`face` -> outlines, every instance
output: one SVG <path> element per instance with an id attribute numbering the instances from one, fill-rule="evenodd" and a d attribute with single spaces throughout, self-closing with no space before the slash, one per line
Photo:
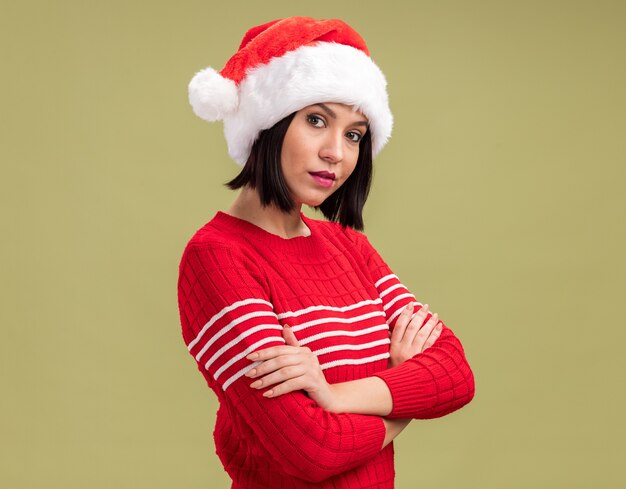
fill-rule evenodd
<path id="1" fill-rule="evenodd" d="M 359 142 L 368 129 L 367 120 L 362 113 L 356 112 L 349 106 L 337 103 L 321 103 L 306 107 L 296 113 L 285 135 L 281 152 L 281 167 L 288 188 L 296 204 L 305 204 L 311 206 L 318 206 L 344 183 L 355 169 L 359 153 Z"/>

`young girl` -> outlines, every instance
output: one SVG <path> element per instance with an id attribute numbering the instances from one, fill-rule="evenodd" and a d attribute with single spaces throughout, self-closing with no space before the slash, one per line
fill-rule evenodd
<path id="1" fill-rule="evenodd" d="M 373 159 L 389 139 L 392 126 L 384 76 L 369 56 L 364 40 L 343 21 L 292 17 L 251 28 L 234 54 L 219 73 L 209 67 L 195 75 L 190 84 L 190 102 L 196 114 L 208 121 L 223 120 L 230 156 L 244 168 L 227 186 L 240 192 L 228 210 L 219 212 L 190 239 L 181 258 L 178 293 L 183 339 L 220 404 L 214 432 L 217 454 L 233 481 L 232 488 L 393 488 L 395 472 L 392 441 L 412 419 L 438 418 L 460 408 L 474 397 L 474 379 L 458 338 L 427 307 L 416 300 L 363 235 L 362 211 L 370 186 Z M 328 220 L 309 219 L 300 211 L 303 204 L 319 209 Z"/>

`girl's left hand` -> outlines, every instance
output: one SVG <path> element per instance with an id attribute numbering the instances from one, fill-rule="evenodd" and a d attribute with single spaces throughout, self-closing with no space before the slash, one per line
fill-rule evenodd
<path id="1" fill-rule="evenodd" d="M 263 362 L 245 374 L 251 378 L 258 378 L 250 387 L 258 389 L 273 385 L 271 389 L 262 394 L 266 397 L 275 397 L 298 390 L 304 390 L 322 409 L 331 410 L 335 400 L 332 387 L 326 380 L 316 355 L 307 347 L 300 347 L 295 335 L 289 326 L 285 325 L 283 329 L 283 336 L 286 342 L 286 346 L 277 346 L 251 353 L 246 358 L 250 360 Z"/>
<path id="2" fill-rule="evenodd" d="M 440 335 L 442 330 L 442 323 L 439 321 L 437 313 L 431 314 L 431 318 L 427 321 L 426 320 L 428 313 L 428 304 L 424 304 L 417 313 L 413 316 L 414 305 L 412 302 L 407 305 L 399 316 L 391 336 L 390 353 L 390 357 L 388 363 L 389 368 L 394 367 L 422 352 L 434 344 Z"/>

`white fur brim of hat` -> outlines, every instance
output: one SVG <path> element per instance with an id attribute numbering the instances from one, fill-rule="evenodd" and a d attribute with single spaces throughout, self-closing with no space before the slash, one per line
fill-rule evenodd
<path id="1" fill-rule="evenodd" d="M 389 108 L 385 77 L 370 57 L 360 50 L 346 45 L 330 42 L 319 42 L 315 44 L 302 46 L 279 57 L 273 58 L 267 63 L 250 69 L 237 88 L 233 81 L 222 77 L 210 67 L 196 74 L 189 85 L 189 99 L 195 113 L 207 121 L 223 120 L 225 136 L 230 157 L 240 165 L 245 165 L 254 142 L 261 131 L 269 128 L 288 115 L 314 103 L 335 102 L 352 106 L 368 118 L 372 139 L 372 152 L 375 157 L 390 138 L 394 119 Z"/>

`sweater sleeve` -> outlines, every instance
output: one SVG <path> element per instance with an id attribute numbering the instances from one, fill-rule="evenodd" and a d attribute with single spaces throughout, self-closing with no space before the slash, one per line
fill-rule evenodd
<path id="1" fill-rule="evenodd" d="M 464 406 L 472 400 L 475 389 L 473 373 L 465 356 L 464 350 L 459 340 L 444 323 L 441 335 L 430 348 L 395 367 L 373 374 L 386 382 L 392 394 L 393 405 L 392 412 L 386 417 L 393 418 L 403 418 L 426 419 L 444 416 Z M 413 301 L 416 313 L 422 305 L 391 270 L 363 233 L 356 233 L 367 262 L 367 267 L 382 300 L 387 322 L 392 331 L 400 314 L 406 305 Z M 425 321 L 432 316 L 429 312 Z"/>
<path id="2" fill-rule="evenodd" d="M 247 260 L 239 250 L 221 245 L 187 246 L 179 267 L 178 296 L 183 338 L 198 367 L 220 400 L 225 398 L 255 434 L 259 449 L 265 452 L 287 474 L 313 482 L 318 482 L 362 464 L 381 450 L 385 434 L 383 419 L 377 416 L 332 413 L 322 409 L 301 390 L 273 398 L 262 397 L 263 390 L 251 388 L 250 384 L 255 381 L 244 374 L 260 363 L 245 358 L 250 352 L 283 344 L 282 329 L 267 292 L 268 288 L 254 263 Z"/>

